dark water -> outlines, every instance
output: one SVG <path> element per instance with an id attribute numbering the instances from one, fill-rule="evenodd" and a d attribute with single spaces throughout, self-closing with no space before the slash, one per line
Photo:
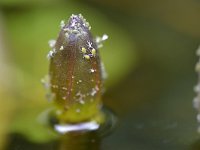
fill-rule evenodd
<path id="1" fill-rule="evenodd" d="M 119 113 L 119 121 L 116 128 L 113 133 L 101 139 L 95 139 L 95 142 L 80 142 L 81 140 L 78 142 L 78 137 L 73 138 L 76 142 L 72 141 L 68 144 L 72 147 L 66 149 L 89 149 L 116 150 L 172 150 L 200 150 L 200 136 L 197 132 L 197 123 L 195 117 L 196 113 L 192 106 L 190 97 L 193 97 L 193 92 L 188 90 L 192 83 L 191 80 L 185 80 L 183 78 L 178 81 L 181 84 L 173 84 L 170 89 L 158 95 L 162 95 L 159 100 L 151 101 L 140 104 L 134 104 L 138 106 L 136 106 L 124 113 Z M 47 150 L 45 149 L 51 150 L 58 149 L 58 142 L 54 141 L 50 143 L 38 144 L 29 142 L 23 137 L 19 135 L 12 134 L 10 143 L 7 150 L 23 150 L 27 149 L 34 150 Z M 78 143 L 82 143 L 82 146 L 77 148 L 73 148 L 73 144 Z M 86 139 L 90 140 L 94 139 L 94 136 L 93 136 Z M 89 143 L 90 147 L 87 147 Z M 90 146 L 92 145 L 96 148 Z M 88 143 L 85 145 L 83 144 Z"/>

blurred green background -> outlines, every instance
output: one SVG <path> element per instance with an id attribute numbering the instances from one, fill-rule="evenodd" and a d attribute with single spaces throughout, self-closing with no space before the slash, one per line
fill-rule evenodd
<path id="1" fill-rule="evenodd" d="M 48 142 L 51 138 L 49 131 L 37 121 L 41 122 L 39 114 L 49 107 L 49 104 L 45 98 L 45 91 L 39 81 L 48 73 L 48 62 L 46 55 L 50 49 L 48 46 L 48 40 L 56 38 L 60 29 L 59 24 L 62 19 L 67 20 L 70 15 L 81 13 L 90 23 L 92 27 L 92 32 L 94 36 L 101 35 L 105 33 L 109 35 L 109 39 L 104 43 L 104 47 L 99 50 L 108 75 L 105 85 L 106 91 L 103 97 L 104 103 L 109 107 L 116 112 L 119 118 L 119 124 L 116 130 L 112 135 L 105 139 L 102 145 L 104 150 L 135 150 L 163 150 L 165 149 L 170 150 L 187 149 L 195 150 L 200 149 L 199 136 L 196 131 L 198 125 L 196 121 L 196 112 L 192 106 L 192 101 L 194 96 L 193 87 L 197 82 L 197 76 L 194 71 L 194 66 L 198 59 L 195 54 L 195 52 L 200 42 L 200 1 L 196 0 L 120 0 L 118 1 L 112 0 L 14 0 L 0 0 L 0 101 L 1 105 L 0 114 L 0 149 L 4 149 L 5 145 L 9 145 L 10 141 L 9 134 L 14 133 L 21 134 L 30 141 L 36 143 Z"/>

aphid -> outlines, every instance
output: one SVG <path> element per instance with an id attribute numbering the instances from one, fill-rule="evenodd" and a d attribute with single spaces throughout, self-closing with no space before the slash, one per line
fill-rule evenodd
<path id="1" fill-rule="evenodd" d="M 87 41 L 87 44 L 89 48 L 92 48 L 92 43 L 89 41 Z"/>
<path id="2" fill-rule="evenodd" d="M 58 86 L 56 85 L 52 85 L 53 88 L 58 88 Z"/>
<path id="3" fill-rule="evenodd" d="M 86 103 L 82 100 L 80 100 L 80 104 L 84 105 Z"/>
<path id="4" fill-rule="evenodd" d="M 94 96 L 97 92 L 93 87 L 92 89 L 91 96 Z"/>
<path id="5" fill-rule="evenodd" d="M 86 51 L 86 48 L 82 47 L 81 49 L 82 53 L 84 53 L 85 55 Z"/>
<path id="6" fill-rule="evenodd" d="M 47 54 L 47 57 L 48 61 L 51 57 L 53 57 L 54 52 L 52 50 L 48 52 L 50 53 Z"/>
<path id="7" fill-rule="evenodd" d="M 108 35 L 105 34 L 103 35 L 101 40 L 104 41 L 108 39 Z"/>
<path id="8" fill-rule="evenodd" d="M 90 59 L 90 56 L 88 55 L 84 55 L 84 58 L 88 60 Z"/>
<path id="9" fill-rule="evenodd" d="M 96 71 L 94 69 L 90 69 L 91 74 L 92 73 Z"/>
<path id="10" fill-rule="evenodd" d="M 67 32 L 71 31 L 67 28 L 64 28 L 62 29 L 66 32 Z"/>
<path id="11" fill-rule="evenodd" d="M 95 56 L 96 54 L 96 50 L 93 48 L 91 51 L 92 55 Z"/>
<path id="12" fill-rule="evenodd" d="M 97 36 L 96 39 L 97 47 L 99 48 L 103 47 L 103 46 L 102 42 L 108 39 L 108 35 L 105 34 L 101 37 Z"/>
<path id="13" fill-rule="evenodd" d="M 65 48 L 62 46 L 61 45 L 60 50 L 63 50 Z"/>
<path id="14" fill-rule="evenodd" d="M 72 33 L 77 34 L 80 32 L 77 30 L 72 30 Z"/>
<path id="15" fill-rule="evenodd" d="M 67 33 L 66 31 L 65 36 L 68 40 L 69 36 L 68 31 Z"/>
<path id="16" fill-rule="evenodd" d="M 63 28 L 65 25 L 65 23 L 63 19 L 60 23 L 60 27 Z"/>
<path id="17" fill-rule="evenodd" d="M 48 45 L 49 43 L 50 48 L 53 48 L 55 46 L 56 42 L 56 40 L 49 40 Z"/>
<path id="18" fill-rule="evenodd" d="M 66 96 L 65 96 L 61 98 L 64 100 L 66 100 Z"/>
<path id="19" fill-rule="evenodd" d="M 63 90 L 67 90 L 67 88 L 66 87 L 62 87 Z"/>

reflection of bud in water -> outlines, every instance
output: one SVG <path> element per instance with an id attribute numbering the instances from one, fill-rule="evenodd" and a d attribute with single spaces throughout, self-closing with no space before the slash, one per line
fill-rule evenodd
<path id="1" fill-rule="evenodd" d="M 58 109 L 57 113 L 61 120 L 67 122 L 76 122 L 85 121 L 90 119 L 95 116 L 100 112 L 101 106 L 102 77 L 101 63 L 100 60 L 99 53 L 97 48 L 99 43 L 96 43 L 92 36 L 90 32 L 90 26 L 88 22 L 84 19 L 82 15 L 72 15 L 67 23 L 61 20 L 61 30 L 58 37 L 56 41 L 51 40 L 49 43 L 52 50 L 49 52 L 48 57 L 50 60 L 50 68 L 49 72 L 50 82 L 51 95 L 53 95 L 53 99 Z"/>

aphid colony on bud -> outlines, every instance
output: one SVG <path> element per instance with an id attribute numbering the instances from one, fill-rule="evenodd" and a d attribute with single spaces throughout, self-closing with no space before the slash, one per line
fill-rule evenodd
<path id="1" fill-rule="evenodd" d="M 96 49 L 93 47 L 91 42 L 89 41 L 87 41 L 87 47 L 88 45 L 87 50 L 85 47 L 81 47 L 81 51 L 83 54 L 83 58 L 87 59 L 88 61 L 91 57 L 95 57 L 96 53 Z"/>
<path id="2" fill-rule="evenodd" d="M 49 75 L 50 82 L 47 86 L 50 88 L 49 92 L 51 93 L 54 104 L 55 103 L 62 121 L 70 122 L 74 122 L 83 121 L 93 117 L 98 114 L 100 109 L 102 105 L 101 96 L 102 93 L 103 79 L 105 79 L 105 74 L 104 67 L 101 62 L 99 55 L 98 47 L 102 47 L 102 42 L 108 38 L 107 34 L 100 37 L 95 40 L 92 35 L 90 31 L 91 28 L 88 22 L 83 17 L 80 13 L 79 15 L 73 15 L 69 18 L 68 23 L 62 20 L 60 24 L 61 29 L 58 36 L 57 40 L 50 40 L 49 45 L 52 50 L 50 50 L 47 56 L 50 60 L 50 64 Z"/>

